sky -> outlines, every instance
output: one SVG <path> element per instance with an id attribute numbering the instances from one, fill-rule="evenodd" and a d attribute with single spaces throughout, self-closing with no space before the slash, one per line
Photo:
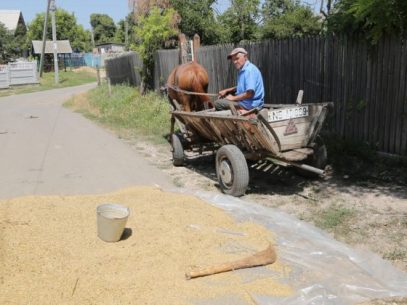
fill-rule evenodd
<path id="1" fill-rule="evenodd" d="M 85 29 L 90 29 L 90 14 L 95 13 L 108 14 L 116 23 L 125 17 L 129 13 L 128 2 L 127 0 L 56 0 L 56 6 L 64 9 L 69 12 L 74 12 L 78 23 L 83 25 Z M 46 11 L 47 4 L 47 0 L 0 0 L 0 9 L 13 10 L 21 10 L 26 23 L 30 22 L 35 18 L 36 14 Z M 229 0 L 218 0 L 217 10 L 223 11 L 229 6 Z"/>
<path id="2" fill-rule="evenodd" d="M 129 13 L 128 2 L 127 0 L 56 0 L 56 6 L 64 9 L 69 12 L 73 12 L 75 14 L 78 23 L 83 25 L 85 29 L 90 29 L 90 14 L 95 13 L 108 14 L 116 23 L 123 18 Z M 15 10 L 21 10 L 26 23 L 30 22 L 35 18 L 36 14 L 41 13 L 46 11 L 47 4 L 47 0 L 0 0 L 0 9 Z"/>
<path id="3" fill-rule="evenodd" d="M 74 12 L 78 23 L 84 26 L 85 29 L 90 29 L 90 14 L 95 13 L 108 14 L 116 23 L 123 19 L 130 11 L 128 5 L 128 0 L 56 0 L 56 6 L 62 8 L 69 12 Z M 25 22 L 28 23 L 32 21 L 38 13 L 45 12 L 47 4 L 47 0 L 0 0 L 0 9 L 15 10 L 20 10 L 22 11 Z M 230 0 L 218 0 L 215 9 L 217 12 L 221 13 L 228 8 L 230 4 Z M 317 0 L 303 0 L 302 2 L 306 3 L 312 6 L 316 6 Z"/>

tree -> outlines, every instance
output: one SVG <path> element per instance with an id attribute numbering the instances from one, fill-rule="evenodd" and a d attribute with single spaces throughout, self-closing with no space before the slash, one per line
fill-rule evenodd
<path id="1" fill-rule="evenodd" d="M 8 62 L 12 55 L 12 52 L 10 47 L 13 39 L 13 35 L 7 30 L 3 23 L 0 22 L 0 64 L 3 64 Z"/>
<path id="2" fill-rule="evenodd" d="M 115 34 L 114 41 L 120 43 L 125 43 L 126 41 L 126 29 L 128 32 L 127 34 L 128 38 L 126 48 L 128 48 L 130 44 L 130 42 L 134 40 L 134 28 L 135 24 L 134 19 L 134 15 L 133 13 L 129 13 L 126 17 L 126 18 L 119 21 L 116 28 L 116 32 Z M 127 30 L 126 27 L 126 22 L 127 24 Z"/>
<path id="3" fill-rule="evenodd" d="M 85 52 L 91 50 L 91 45 L 90 32 L 84 29 L 82 25 L 78 25 L 75 15 L 66 11 L 62 9 L 57 9 L 55 14 L 56 24 L 56 32 L 57 40 L 69 40 L 72 48 L 76 51 L 81 51 Z M 28 25 L 28 39 L 30 43 L 33 40 L 42 40 L 44 20 L 45 18 L 45 13 L 40 13 L 42 14 L 37 14 L 33 21 Z M 47 32 L 47 39 L 52 41 L 52 33 L 51 24 L 49 21 Z"/>
<path id="4" fill-rule="evenodd" d="M 147 16 L 153 8 L 158 8 L 162 10 L 169 8 L 170 8 L 169 0 L 128 0 L 129 7 L 132 9 L 136 21 L 138 18 Z"/>
<path id="5" fill-rule="evenodd" d="M 322 28 L 322 22 L 320 17 L 315 15 L 310 7 L 302 5 L 298 0 L 266 0 L 263 5 L 262 9 L 263 23 L 261 30 L 261 38 L 284 38 L 289 37 L 302 36 L 305 34 L 318 34 Z"/>
<path id="6" fill-rule="evenodd" d="M 0 63 L 6 63 L 18 57 L 22 56 L 24 51 L 28 49 L 26 39 L 26 32 L 25 28 L 19 25 L 15 31 L 10 31 L 6 28 L 4 24 L 0 22 Z"/>
<path id="7" fill-rule="evenodd" d="M 101 43 L 112 42 L 114 39 L 116 31 L 116 26 L 112 18 L 106 14 L 91 14 L 90 19 L 91 26 L 92 26 L 95 44 Z"/>
<path id="8" fill-rule="evenodd" d="M 338 0 L 333 9 L 332 13 L 328 18 L 328 29 L 335 32 L 344 32 L 349 33 L 358 31 L 366 34 L 368 38 L 372 43 L 376 43 L 381 37 L 387 34 L 405 35 L 407 32 L 407 1 L 403 0 Z"/>
<path id="9" fill-rule="evenodd" d="M 217 1 L 215 0 L 170 0 L 170 4 L 179 14 L 181 20 L 179 26 L 180 31 L 188 37 L 192 38 L 195 34 L 199 35 L 203 44 L 215 44 L 221 41 L 221 34 L 220 27 L 217 23 L 212 5 Z"/>
<path id="10" fill-rule="evenodd" d="M 138 19 L 137 24 L 134 29 L 136 40 L 134 44 L 132 44 L 132 49 L 136 50 L 141 57 L 143 62 L 143 70 L 141 74 L 142 82 L 141 91 L 144 92 L 147 86 L 151 84 L 154 66 L 154 53 L 160 48 L 164 46 L 166 40 L 178 33 L 176 13 L 173 9 L 160 10 L 159 8 L 155 7 L 150 10 L 148 15 L 142 16 Z"/>
<path id="11" fill-rule="evenodd" d="M 223 28 L 228 35 L 224 39 L 228 40 L 226 41 L 237 43 L 243 40 L 252 40 L 258 38 L 258 26 L 259 8 L 260 0 L 231 0 L 231 5 L 219 18 L 220 23 Z"/>

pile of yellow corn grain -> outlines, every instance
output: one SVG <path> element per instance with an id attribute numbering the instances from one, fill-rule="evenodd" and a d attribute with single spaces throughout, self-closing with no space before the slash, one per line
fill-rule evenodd
<path id="1" fill-rule="evenodd" d="M 290 268 L 279 261 L 267 267 L 274 276 L 253 278 L 249 281 L 243 280 L 238 272 L 230 272 L 189 280 L 185 280 L 185 273 L 192 266 L 208 266 L 242 258 L 264 249 L 273 238 L 269 230 L 255 223 L 239 223 L 222 210 L 191 196 L 167 192 L 148 187 L 136 187 L 104 195 L 86 196 L 33 196 L 0 201 L 0 304 L 82 304 L 163 304 L 175 305 L 192 304 L 196 301 L 233 295 L 253 305 L 252 294 L 276 296 L 288 296 L 293 289 L 278 280 L 287 276 Z M 97 238 L 96 207 L 104 203 L 118 203 L 128 207 L 131 212 L 126 227 L 130 235 L 117 243 L 107 243 Z"/>

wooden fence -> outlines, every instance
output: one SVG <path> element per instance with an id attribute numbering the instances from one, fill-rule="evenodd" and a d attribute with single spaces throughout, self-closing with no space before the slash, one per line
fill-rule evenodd
<path id="1" fill-rule="evenodd" d="M 386 37 L 373 47 L 359 37 L 332 37 L 309 37 L 274 40 L 258 43 L 240 44 L 248 50 L 250 60 L 258 66 L 263 75 L 266 94 L 266 103 L 294 103 L 299 89 L 305 90 L 303 102 L 334 102 L 334 110 L 327 122 L 328 128 L 348 139 L 367 142 L 373 145 L 382 152 L 407 156 L 407 44 L 396 37 Z M 231 44 L 205 47 L 201 47 L 198 52 L 198 60 L 208 71 L 210 81 L 209 92 L 214 93 L 223 88 L 234 86 L 236 79 L 236 69 L 225 57 L 235 47 Z M 161 50 L 156 55 L 155 84 L 156 89 L 163 85 L 171 69 L 178 64 L 178 52 Z"/>
<path id="2" fill-rule="evenodd" d="M 110 80 L 111 84 L 117 84 L 126 83 L 130 85 L 137 86 L 140 84 L 140 70 L 142 66 L 142 62 L 140 58 L 137 53 L 133 52 L 127 52 L 119 55 L 115 57 L 105 59 L 104 64 L 106 71 L 106 75 Z"/>

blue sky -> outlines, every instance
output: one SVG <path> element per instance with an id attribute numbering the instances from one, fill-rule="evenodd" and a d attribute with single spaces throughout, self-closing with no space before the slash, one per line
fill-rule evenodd
<path id="1" fill-rule="evenodd" d="M 83 25 L 86 29 L 90 29 L 90 15 L 93 13 L 97 13 L 108 14 L 117 23 L 119 20 L 124 18 L 129 12 L 128 4 L 127 0 L 56 0 L 56 6 L 62 8 L 70 12 L 74 12 L 77 19 L 78 23 Z M 28 23 L 34 19 L 36 14 L 43 12 L 45 12 L 47 4 L 47 0 L 0 0 L 0 9 L 10 9 L 21 10 L 26 23 Z"/>
<path id="2" fill-rule="evenodd" d="M 77 19 L 78 23 L 83 25 L 85 29 L 90 29 L 90 15 L 93 13 L 97 13 L 108 14 L 116 23 L 121 19 L 122 19 L 129 13 L 128 0 L 56 0 L 56 6 L 62 8 L 70 12 L 74 12 Z M 28 23 L 32 21 L 37 13 L 45 12 L 47 4 L 47 0 L 0 0 L 0 9 L 21 10 L 26 23 Z M 219 12 L 223 12 L 229 5 L 229 0 L 218 0 L 215 8 Z M 318 1 L 316 0 L 303 0 L 303 2 L 315 6 Z"/>
<path id="3" fill-rule="evenodd" d="M 77 19 L 78 23 L 83 25 L 85 29 L 90 29 L 90 15 L 93 13 L 97 13 L 108 14 L 116 23 L 121 19 L 122 19 L 129 13 L 128 2 L 127 0 L 56 0 L 56 6 L 62 8 L 70 12 L 74 12 Z M 45 12 L 47 4 L 47 0 L 0 0 L 0 9 L 21 10 L 26 23 L 28 23 L 32 21 L 37 13 Z M 229 2 L 228 0 L 218 0 L 218 9 L 223 11 L 228 6 Z"/>

